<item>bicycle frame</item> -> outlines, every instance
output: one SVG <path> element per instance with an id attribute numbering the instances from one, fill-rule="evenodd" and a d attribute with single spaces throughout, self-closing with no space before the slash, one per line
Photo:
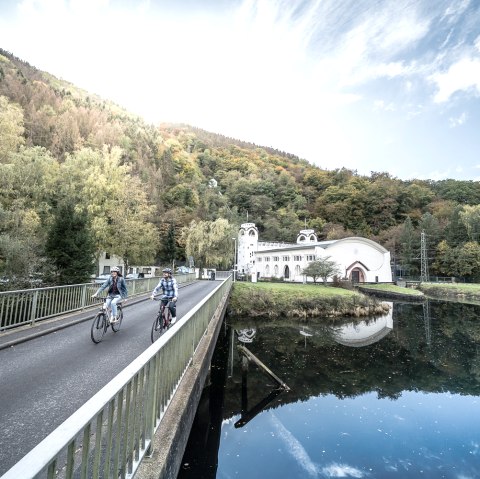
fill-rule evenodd
<path id="1" fill-rule="evenodd" d="M 151 337 L 152 343 L 156 341 L 171 325 L 171 313 L 169 308 L 170 300 L 163 298 L 153 298 L 157 301 L 161 301 L 160 307 L 152 326 Z"/>

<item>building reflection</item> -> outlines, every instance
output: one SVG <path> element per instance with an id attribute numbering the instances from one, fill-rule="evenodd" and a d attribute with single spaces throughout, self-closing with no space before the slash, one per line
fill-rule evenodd
<path id="1" fill-rule="evenodd" d="M 334 329 L 333 337 L 336 342 L 345 346 L 354 347 L 364 347 L 375 343 L 379 341 L 389 334 L 393 329 L 393 304 L 390 302 L 390 310 L 387 315 L 376 318 L 349 323 Z"/>

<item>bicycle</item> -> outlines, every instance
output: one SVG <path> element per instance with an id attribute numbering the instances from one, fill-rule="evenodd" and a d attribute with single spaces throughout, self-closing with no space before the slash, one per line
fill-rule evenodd
<path id="1" fill-rule="evenodd" d="M 169 299 L 163 298 L 158 299 L 154 298 L 155 301 L 161 301 L 160 307 L 157 315 L 153 323 L 151 333 L 151 340 L 153 344 L 171 325 L 171 312 L 169 307 L 170 301 Z"/>
<path id="2" fill-rule="evenodd" d="M 114 323 L 110 323 L 111 315 L 111 307 L 107 308 L 105 303 L 107 298 L 103 298 L 103 303 L 100 310 L 94 318 L 91 328 L 91 338 L 93 342 L 97 344 L 101 342 L 104 336 L 107 331 L 109 326 L 113 327 L 112 328 L 113 332 L 119 332 L 123 318 L 123 312 L 121 302 L 117 302 L 117 318 L 118 320 Z"/>

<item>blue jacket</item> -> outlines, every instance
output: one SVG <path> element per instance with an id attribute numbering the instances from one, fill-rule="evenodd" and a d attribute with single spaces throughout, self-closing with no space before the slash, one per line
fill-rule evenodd
<path id="1" fill-rule="evenodd" d="M 123 276 L 119 276 L 118 278 L 117 276 L 117 287 L 119 291 L 122 298 L 123 299 L 127 298 L 128 292 L 125 280 Z M 96 293 L 97 294 L 108 288 L 107 294 L 113 282 L 113 277 L 110 276 L 100 287 Z"/>

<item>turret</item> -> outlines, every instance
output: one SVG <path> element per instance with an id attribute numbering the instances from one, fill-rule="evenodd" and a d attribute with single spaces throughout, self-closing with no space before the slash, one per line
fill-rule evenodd
<path id="1" fill-rule="evenodd" d="M 240 227 L 238 234 L 237 263 L 237 271 L 240 273 L 249 274 L 254 265 L 255 256 L 258 246 L 258 230 L 254 223 L 243 223 Z"/>
<path id="2" fill-rule="evenodd" d="M 297 237 L 297 244 L 311 243 L 315 243 L 319 241 L 313 229 L 305 229 L 300 231 Z"/>

